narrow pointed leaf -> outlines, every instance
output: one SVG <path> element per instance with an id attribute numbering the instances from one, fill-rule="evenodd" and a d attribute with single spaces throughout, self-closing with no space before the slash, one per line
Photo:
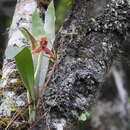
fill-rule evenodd
<path id="1" fill-rule="evenodd" d="M 26 88 L 29 92 L 29 94 L 30 94 L 33 101 L 37 100 L 36 99 L 36 96 L 34 88 L 34 69 L 32 57 L 30 50 L 28 48 L 24 48 L 19 54 L 15 56 L 15 59 L 18 70 L 20 73 L 20 75 L 23 81 Z"/>
<path id="2" fill-rule="evenodd" d="M 39 10 L 37 9 L 36 8 L 32 16 L 32 26 L 31 27 L 32 33 L 35 37 L 39 39 L 41 36 L 45 35 L 44 26 L 43 22 L 40 16 Z"/>
<path id="3" fill-rule="evenodd" d="M 32 49 L 35 49 L 36 48 L 36 44 L 37 42 L 35 38 L 33 36 L 26 28 L 22 27 L 21 26 L 20 30 L 27 40 L 31 40 L 32 45 Z"/>
<path id="4" fill-rule="evenodd" d="M 52 43 L 53 43 L 53 42 L 55 38 L 55 10 L 53 0 L 52 0 L 48 7 L 47 11 L 45 13 L 45 21 L 44 28 L 46 35 L 49 35 Z"/>
<path id="5" fill-rule="evenodd" d="M 45 32 L 45 37 L 46 35 L 48 39 L 48 43 L 47 48 L 49 48 L 51 51 L 55 37 L 55 10 L 53 0 L 52 0 L 48 7 L 48 8 L 45 14 L 45 22 L 44 26 Z M 43 87 L 45 80 L 48 69 L 49 63 L 49 58 L 42 55 L 40 55 L 40 59 L 42 59 L 42 61 L 40 67 L 39 73 L 38 73 L 36 78 L 38 82 L 37 83 L 40 88 L 43 89 Z"/>
<path id="6" fill-rule="evenodd" d="M 34 36 L 38 36 L 38 38 L 41 38 L 41 36 L 47 36 L 48 40 L 47 48 L 50 50 L 52 49 L 53 44 L 55 37 L 55 11 L 53 1 L 51 1 L 45 14 L 45 22 L 44 26 L 42 24 L 39 24 L 36 22 L 39 22 L 38 17 L 40 17 L 39 12 L 36 10 L 33 15 L 33 19 L 35 15 L 36 18 L 37 16 L 37 20 L 32 20 L 32 31 Z M 36 82 L 35 82 L 37 87 L 38 87 L 40 94 L 43 94 L 43 88 L 46 76 L 48 70 L 49 62 L 49 58 L 44 56 L 43 57 L 43 52 L 41 52 L 39 56 L 35 55 L 33 56 L 34 62 L 35 63 L 39 63 L 37 64 L 41 63 L 40 64 L 38 68 L 40 68 L 35 72 L 37 72 L 35 76 Z M 42 30 L 43 28 L 44 27 L 44 32 L 39 34 L 34 32 L 40 27 Z M 37 23 L 37 24 L 34 24 L 34 22 Z M 36 64 L 35 67 L 36 69 Z M 40 26 L 41 25 L 43 26 Z M 37 57 L 39 58 L 36 58 Z"/>

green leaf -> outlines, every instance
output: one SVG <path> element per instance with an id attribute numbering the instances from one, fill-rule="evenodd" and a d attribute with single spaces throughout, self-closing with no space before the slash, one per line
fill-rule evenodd
<path id="1" fill-rule="evenodd" d="M 12 59 L 13 58 L 25 47 L 7 47 L 5 53 L 6 58 Z"/>
<path id="2" fill-rule="evenodd" d="M 45 80 L 48 69 L 49 62 L 49 58 L 45 56 L 44 56 L 43 52 L 40 52 L 40 55 L 38 56 L 36 54 L 34 58 L 36 58 L 36 55 L 37 57 L 37 64 L 38 70 L 36 69 L 35 75 L 35 79 L 36 83 L 35 81 L 36 84 L 34 84 L 38 87 L 36 88 L 40 90 L 38 90 L 39 92 L 39 94 L 37 95 L 39 95 L 43 94 L 44 86 L 43 88 Z M 34 60 L 35 62 L 36 60 L 36 59 Z"/>
<path id="3" fill-rule="evenodd" d="M 86 110 L 85 114 L 87 118 L 90 117 L 91 114 L 87 111 Z"/>
<path id="4" fill-rule="evenodd" d="M 83 113 L 82 113 L 79 119 L 79 120 L 84 121 L 88 120 L 87 119 L 86 115 Z"/>
<path id="5" fill-rule="evenodd" d="M 18 70 L 20 73 L 20 75 L 22 79 L 27 90 L 28 90 L 31 97 L 34 102 L 36 100 L 36 96 L 34 86 L 34 68 L 33 64 L 32 55 L 29 49 L 28 48 L 24 48 L 20 53 L 15 56 L 15 59 Z"/>
<path id="6" fill-rule="evenodd" d="M 22 27 L 21 26 L 20 30 L 26 39 L 31 41 L 32 50 L 33 49 L 37 48 L 36 47 L 36 45 L 34 45 L 38 42 L 36 40 L 32 35 L 26 28 Z"/>
<path id="7" fill-rule="evenodd" d="M 55 10 L 53 0 L 52 0 L 48 7 L 47 11 L 45 13 L 45 22 L 44 26 L 45 34 L 49 36 L 51 40 L 52 44 L 54 42 L 55 36 L 55 18 L 56 20 L 55 15 Z"/>
<path id="8" fill-rule="evenodd" d="M 90 112 L 86 111 L 87 112 L 82 113 L 79 118 L 79 120 L 84 121 L 85 121 L 90 117 L 91 113 L 91 110 Z"/>
<path id="9" fill-rule="evenodd" d="M 55 39 L 55 10 L 53 0 L 52 0 L 49 5 L 47 11 L 45 13 L 45 22 L 44 27 L 46 36 L 47 36 L 49 41 L 48 42 L 47 49 L 48 47 L 51 51 L 52 49 L 53 43 Z M 44 56 L 43 55 L 42 60 L 41 67 L 39 73 L 39 85 L 42 86 L 40 85 L 44 84 L 46 76 L 48 70 L 49 62 L 49 58 Z"/>
<path id="10" fill-rule="evenodd" d="M 54 6 L 53 1 L 51 1 L 45 14 L 45 22 L 44 26 L 45 32 L 45 37 L 46 35 L 49 41 L 48 42 L 47 49 L 48 47 L 51 51 L 55 37 L 55 10 Z M 46 76 L 48 70 L 49 62 L 49 58 L 44 56 L 43 57 L 43 52 L 41 52 L 39 56 L 37 57 L 39 58 L 35 58 L 38 56 L 36 55 L 33 56 L 34 60 L 34 64 L 35 63 L 39 64 L 40 62 L 39 69 L 35 78 L 36 78 L 36 82 L 35 82 L 37 87 L 39 90 L 40 94 L 43 94 L 43 88 Z M 36 59 L 40 59 L 38 60 L 36 62 Z"/>
<path id="11" fill-rule="evenodd" d="M 45 35 L 44 26 L 42 19 L 40 18 L 40 14 L 38 9 L 35 9 L 35 10 L 32 16 L 32 23 L 31 27 L 32 33 L 34 36 L 35 37 L 38 39 L 42 36 Z"/>

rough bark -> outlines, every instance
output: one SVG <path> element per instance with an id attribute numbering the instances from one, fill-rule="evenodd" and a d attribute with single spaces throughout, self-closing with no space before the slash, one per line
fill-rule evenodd
<path id="1" fill-rule="evenodd" d="M 2 77 L 4 80 L 2 86 L 0 86 L 4 88 L 3 91 L 3 96 L 0 97 L 1 101 L 0 102 L 0 118 L 3 117 L 9 117 L 12 115 L 11 112 L 11 108 L 18 107 L 18 108 L 25 105 L 27 100 L 26 99 L 26 92 L 17 70 L 16 69 L 15 61 L 11 59 L 5 58 L 3 67 L 2 71 L 3 71 Z M 19 0 L 21 1 L 17 1 L 17 3 L 15 13 L 13 19 L 12 24 L 10 28 L 9 35 L 8 47 L 13 46 L 19 46 L 17 47 L 25 46 L 29 46 L 29 44 L 25 39 L 23 35 L 19 30 L 19 27 L 24 27 L 28 29 L 30 29 L 32 14 L 36 7 L 36 2 L 33 0 Z"/>
<path id="2" fill-rule="evenodd" d="M 86 110 L 95 102 L 97 93 L 100 90 L 103 83 L 108 72 L 109 71 L 114 60 L 119 54 L 126 52 L 129 46 L 130 38 L 129 40 L 130 26 L 130 22 L 129 18 L 130 10 L 127 0 L 74 0 L 71 11 L 66 19 L 57 36 L 55 43 L 58 48 L 59 58 L 57 59 L 57 63 L 55 71 L 49 84 L 46 92 L 43 97 L 43 101 L 47 110 L 50 110 L 45 118 L 48 120 L 49 126 L 53 128 L 55 127 L 57 128 L 61 125 L 65 126 L 71 124 L 79 118 L 80 114 Z M 27 44 L 21 36 L 21 35 L 16 38 L 17 30 L 18 26 L 27 25 L 26 27 L 27 29 L 30 22 L 31 14 L 24 15 L 25 11 L 21 10 L 18 4 L 17 15 L 14 16 L 14 21 L 11 28 L 10 35 L 9 45 L 14 45 L 21 46 Z M 12 75 L 11 71 L 7 71 L 16 68 L 10 64 L 13 64 L 9 60 L 4 62 L 3 73 L 3 78 L 6 77 L 6 81 L 2 84 L 5 86 L 8 85 L 9 87 L 12 82 L 11 76 L 14 80 L 18 80 L 18 76 Z M 33 2 L 29 0 L 21 0 L 20 6 L 22 1 L 26 8 L 28 2 L 30 7 L 33 3 Z M 15 91 L 12 96 L 14 100 L 18 100 L 17 91 Z M 7 114 L 7 109 L 3 109 L 5 114 L 0 114 L 0 115 L 11 116 Z M 2 110 L 2 106 L 3 102 L 0 106 Z M 5 91 L 10 93 L 10 90 Z M 16 86 L 20 86 L 17 83 Z M 28 13 L 28 8 L 26 10 Z M 6 95 L 9 93 L 5 93 Z"/>
<path id="3" fill-rule="evenodd" d="M 107 0 L 97 0 L 99 1 L 91 0 L 90 1 L 84 0 L 75 0 L 73 4 L 72 9 L 69 16 L 65 21 L 57 36 L 55 43 L 60 47 L 58 51 L 60 56 L 57 62 L 57 66 L 55 71 L 53 77 L 50 82 L 49 87 L 44 97 L 44 101 L 46 104 L 46 106 L 51 108 L 49 114 L 50 118 L 55 122 L 60 122 L 60 119 L 64 119 L 67 123 L 67 124 L 71 123 L 79 118 L 80 114 L 90 107 L 94 103 L 96 98 L 96 94 L 100 89 L 100 87 L 104 81 L 105 77 L 111 66 L 114 60 L 119 54 L 123 54 L 125 49 L 129 47 L 129 26 L 130 28 L 129 13 L 130 9 L 127 1 L 123 0 L 117 0 L 113 1 Z M 61 120 L 61 124 L 63 124 L 63 120 Z"/>

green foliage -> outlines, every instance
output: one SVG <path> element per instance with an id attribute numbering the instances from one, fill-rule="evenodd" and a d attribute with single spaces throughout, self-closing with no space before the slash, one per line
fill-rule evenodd
<path id="1" fill-rule="evenodd" d="M 38 11 L 35 11 L 32 18 L 32 29 L 33 35 L 38 37 L 37 39 L 42 36 L 47 36 L 48 40 L 48 42 L 47 49 L 48 47 L 51 51 L 52 47 L 55 37 L 55 10 L 53 0 L 52 0 L 48 7 L 47 11 L 45 13 L 45 23 L 44 25 L 40 23 L 36 22 L 39 21 L 41 21 L 41 19 Z M 34 67 L 36 71 L 35 76 L 35 82 L 36 80 L 35 84 L 39 90 L 39 95 L 43 93 L 44 92 L 42 92 L 46 76 L 46 74 L 48 70 L 49 62 L 49 58 L 44 56 L 43 52 L 42 51 L 39 55 L 35 55 L 33 56 L 34 62 Z M 38 28 L 42 28 L 43 29 L 44 27 L 43 35 L 42 33 L 40 34 L 36 32 L 39 31 L 37 30 L 37 25 L 38 27 Z M 35 32 L 34 34 L 34 31 L 35 31 Z"/>
<path id="2" fill-rule="evenodd" d="M 0 82 L 1 81 L 5 79 L 0 78 Z"/>
<path id="3" fill-rule="evenodd" d="M 34 48 L 35 50 L 36 46 L 37 41 L 34 37 L 26 28 L 22 27 L 20 28 L 19 28 L 22 33 L 26 39 L 26 40 L 30 41 L 29 40 L 31 41 L 31 46 L 33 50 Z"/>
<path id="4" fill-rule="evenodd" d="M 45 13 L 45 22 L 44 26 L 45 34 L 49 36 L 50 36 L 51 43 L 52 42 L 53 42 L 55 38 L 55 10 L 53 0 L 52 0 L 48 7 L 47 11 Z"/>
<path id="5" fill-rule="evenodd" d="M 85 112 L 80 115 L 79 120 L 84 121 L 86 121 L 91 115 L 93 111 L 91 110 L 89 110 Z"/>
<path id="6" fill-rule="evenodd" d="M 36 96 L 34 88 L 34 68 L 33 64 L 32 55 L 29 49 L 28 48 L 24 48 L 20 53 L 15 56 L 15 59 L 17 67 L 20 73 L 20 75 L 23 81 L 25 86 L 29 93 L 33 101 L 37 100 L 36 99 Z"/>
<path id="7" fill-rule="evenodd" d="M 43 89 L 44 83 L 48 69 L 49 63 L 49 58 L 44 56 L 42 51 L 39 55 L 33 55 L 33 58 L 31 52 L 28 48 L 8 47 L 6 50 L 6 57 L 11 59 L 14 58 L 15 58 L 17 68 L 19 72 L 25 86 L 28 92 L 27 94 L 28 98 L 29 106 L 29 117 L 31 121 L 34 121 L 36 114 L 36 107 L 35 105 L 38 97 L 39 92 Z M 43 36 L 47 36 L 49 42 L 47 47 L 51 50 L 55 37 L 55 11 L 54 7 L 53 0 L 52 0 L 48 7 L 48 8 L 45 14 L 45 23 L 44 25 L 40 17 L 40 15 L 38 9 L 35 10 L 32 16 L 32 21 L 31 28 L 32 32 L 31 33 L 25 28 L 20 28 L 21 33 L 23 34 L 26 39 L 26 40 L 30 40 L 32 43 L 32 47 L 34 50 L 37 40 Z M 34 87 L 35 85 L 36 87 L 36 88 Z"/>
<path id="8" fill-rule="evenodd" d="M 38 39 L 42 36 L 45 35 L 44 26 L 42 19 L 40 18 L 40 14 L 38 9 L 35 9 L 35 10 L 32 16 L 32 23 L 31 27 L 32 33 L 34 36 L 35 37 Z"/>

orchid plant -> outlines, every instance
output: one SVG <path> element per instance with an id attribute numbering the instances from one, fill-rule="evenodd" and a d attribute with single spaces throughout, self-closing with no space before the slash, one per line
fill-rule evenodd
<path id="1" fill-rule="evenodd" d="M 42 93 L 40 93 L 43 88 L 46 76 L 47 70 L 48 72 L 49 60 L 52 58 L 54 58 L 55 54 L 52 50 L 52 46 L 55 38 L 55 11 L 54 7 L 53 0 L 52 0 L 48 6 L 48 8 L 46 12 L 45 13 L 45 23 L 43 24 L 42 20 L 41 20 L 39 11 L 37 8 L 34 12 L 32 16 L 31 32 L 30 32 L 24 27 L 19 28 L 19 29 L 22 33 L 26 39 L 26 40 L 31 41 L 31 49 L 30 49 L 26 47 L 8 47 L 6 50 L 5 54 L 7 58 L 15 58 L 17 68 L 23 81 L 24 85 L 27 90 L 27 94 L 29 106 L 29 117 L 30 121 L 34 121 L 36 117 L 36 106 L 38 98 Z"/>

